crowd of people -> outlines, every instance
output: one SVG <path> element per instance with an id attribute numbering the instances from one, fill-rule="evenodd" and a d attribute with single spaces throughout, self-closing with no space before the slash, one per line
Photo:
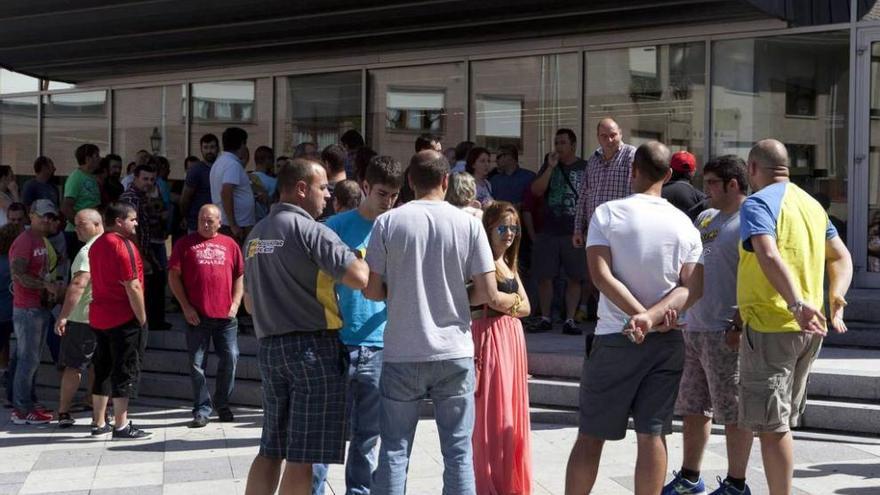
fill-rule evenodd
<path id="1" fill-rule="evenodd" d="M 421 404 L 431 398 L 444 462 L 443 491 L 452 494 L 527 494 L 532 492 L 527 352 L 524 333 L 552 331 L 554 311 L 560 311 L 563 334 L 581 335 L 580 320 L 597 320 L 595 332 L 588 335 L 580 391 L 580 429 L 567 466 L 566 494 L 591 492 L 605 441 L 623 439 L 631 416 L 639 445 L 634 474 L 636 494 L 706 493 L 700 467 L 712 420 L 725 426 L 729 466 L 714 495 L 750 494 L 745 476 L 753 438 L 757 433 L 771 494 L 789 494 L 793 469 L 791 427 L 798 425 L 805 405 L 806 378 L 826 332 L 825 273 L 830 327 L 844 332 L 843 308 L 852 273 L 851 258 L 822 205 L 789 180 L 789 159 L 783 144 L 771 139 L 757 142 L 746 160 L 732 155 L 711 158 L 702 168 L 703 192 L 692 185 L 697 159 L 685 150 L 673 154 L 662 142 L 626 145 L 617 122 L 607 117 L 596 125 L 598 148 L 585 159 L 577 157 L 577 135 L 560 128 L 537 174 L 519 166 L 519 149 L 508 144 L 493 151 L 466 141 L 446 150 L 437 136 L 420 135 L 408 165 L 369 149 L 355 130 L 328 147 L 300 142 L 291 157 L 276 157 L 267 145 L 255 148 L 253 172 L 247 132 L 235 127 L 200 138 L 201 157 L 185 160 L 186 177 L 178 190 L 169 180 L 171 166 L 166 158 L 139 151 L 122 178 L 122 159 L 86 143 L 75 150 L 78 167 L 67 179 L 59 199 L 52 159 L 40 157 L 20 195 L 12 169 L 0 167 L 0 340 L 7 356 L 11 332 L 17 346 L 6 372 L 13 424 L 45 424 L 56 418 L 60 429 L 75 426 L 71 410 L 84 374 L 88 375 L 93 435 L 135 440 L 151 435 L 128 419 L 129 400 L 135 398 L 149 330 L 165 330 L 166 284 L 185 319 L 193 391 L 192 428 L 235 420 L 229 401 L 234 388 L 240 330 L 253 331 L 258 340 L 264 416 L 260 448 L 249 473 L 246 493 L 322 493 L 329 464 L 345 464 L 346 493 L 403 494 Z M 35 379 L 45 345 L 62 371 L 58 411 L 48 411 L 36 398 Z M 667 484 L 666 440 L 674 414 L 684 418 L 684 463 Z M 209 392 L 204 368 L 212 341 L 218 360 L 215 391 Z M 522 318 L 538 317 L 524 329 Z"/>

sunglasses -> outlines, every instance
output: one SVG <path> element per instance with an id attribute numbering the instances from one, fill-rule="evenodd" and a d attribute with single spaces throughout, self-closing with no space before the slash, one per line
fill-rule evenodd
<path id="1" fill-rule="evenodd" d="M 503 235 L 509 232 L 515 235 L 519 234 L 521 230 L 520 226 L 514 225 L 500 225 L 495 229 L 499 235 Z"/>

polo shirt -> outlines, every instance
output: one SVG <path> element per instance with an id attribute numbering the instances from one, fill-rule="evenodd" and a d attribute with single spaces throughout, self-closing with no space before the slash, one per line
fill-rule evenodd
<path id="1" fill-rule="evenodd" d="M 517 168 L 512 174 L 508 175 L 500 171 L 489 179 L 493 197 L 497 200 L 507 201 L 516 204 L 522 203 L 525 192 L 529 187 L 536 176 L 535 172 L 521 168 Z"/>
<path id="2" fill-rule="evenodd" d="M 127 282 L 137 278 L 143 287 L 144 280 L 142 259 L 134 243 L 116 232 L 108 232 L 101 235 L 92 245 L 88 252 L 92 287 L 92 301 L 89 306 L 89 321 L 91 326 L 98 330 L 107 330 L 124 324 L 136 318 L 130 305 L 128 297 L 122 282 Z"/>

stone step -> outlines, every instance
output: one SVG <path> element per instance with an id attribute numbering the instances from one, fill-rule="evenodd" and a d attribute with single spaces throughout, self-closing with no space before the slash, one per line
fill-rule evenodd
<path id="1" fill-rule="evenodd" d="M 880 304 L 877 302 L 880 301 L 880 290 L 876 289 L 850 289 L 846 296 L 848 304 L 845 313 L 845 317 L 847 321 L 873 322 L 877 324 L 875 328 L 880 330 Z"/>

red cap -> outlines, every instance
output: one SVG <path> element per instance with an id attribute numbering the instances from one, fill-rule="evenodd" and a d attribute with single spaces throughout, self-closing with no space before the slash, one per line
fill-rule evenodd
<path id="1" fill-rule="evenodd" d="M 693 173 L 696 169 L 696 159 L 694 155 L 686 151 L 680 151 L 673 154 L 670 161 L 670 165 L 673 170 L 680 173 Z"/>

